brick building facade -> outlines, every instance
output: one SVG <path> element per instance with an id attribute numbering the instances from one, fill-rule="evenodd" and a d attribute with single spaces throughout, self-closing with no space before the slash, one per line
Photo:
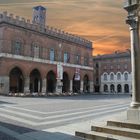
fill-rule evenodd
<path id="1" fill-rule="evenodd" d="M 128 52 L 116 52 L 112 54 L 102 55 L 95 56 L 93 60 L 94 62 L 94 70 L 95 68 L 94 75 L 94 86 L 95 92 L 108 93 L 131 93 L 132 85 L 131 64 L 131 58 L 130 51 L 126 51 Z"/>
<path id="2" fill-rule="evenodd" d="M 10 92 L 14 93 L 17 92 L 24 93 L 28 93 L 37 92 L 41 93 L 70 92 L 93 92 L 93 72 L 92 49 L 92 42 L 84 39 L 78 36 L 73 35 L 49 26 L 45 26 L 45 24 L 41 24 L 34 19 L 32 23 L 28 20 L 26 20 L 17 16 L 15 18 L 12 14 L 8 15 L 6 11 L 0 15 L 0 94 L 7 94 Z M 60 77 L 58 76 L 59 72 L 63 75 Z M 39 10 L 37 6 L 35 10 Z M 32 18 L 36 19 L 35 17 Z"/>

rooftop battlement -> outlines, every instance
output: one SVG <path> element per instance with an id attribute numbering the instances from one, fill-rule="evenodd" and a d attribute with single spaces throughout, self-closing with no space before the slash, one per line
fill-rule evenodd
<path id="1" fill-rule="evenodd" d="M 5 11 L 6 12 L 0 13 L 0 23 L 4 22 L 7 23 L 17 26 L 21 27 L 35 31 L 46 34 L 47 35 L 54 37 L 56 37 L 63 40 L 70 41 L 70 42 L 78 44 L 84 46 L 88 48 L 92 48 L 92 42 L 90 41 L 75 35 L 61 30 L 53 27 L 47 26 L 45 28 L 42 26 L 36 25 L 38 24 L 34 24 L 28 19 L 26 20 L 25 18 L 17 16 L 12 15 L 14 14 L 9 14 Z"/>

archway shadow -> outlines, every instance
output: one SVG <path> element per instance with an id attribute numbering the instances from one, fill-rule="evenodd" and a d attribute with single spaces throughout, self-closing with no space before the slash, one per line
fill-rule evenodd
<path id="1" fill-rule="evenodd" d="M 16 124 L 17 125 L 13 124 L 4 122 L 0 122 L 0 140 L 21 140 L 25 139 L 26 140 L 80 140 L 82 139 L 71 135 L 69 135 L 64 133 L 56 132 L 50 132 L 39 130 L 34 129 L 26 127 L 23 127 Z"/>

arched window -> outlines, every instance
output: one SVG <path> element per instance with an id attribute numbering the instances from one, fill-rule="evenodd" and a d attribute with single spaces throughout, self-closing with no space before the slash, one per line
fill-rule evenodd
<path id="1" fill-rule="evenodd" d="M 35 44 L 32 44 L 31 53 L 32 53 L 32 57 L 39 58 L 40 56 L 40 49 L 39 45 Z"/>
<path id="2" fill-rule="evenodd" d="M 110 80 L 114 80 L 114 74 L 112 72 L 110 75 Z"/>
<path id="3" fill-rule="evenodd" d="M 104 76 L 104 80 L 107 81 L 107 74 L 105 72 Z"/>
<path id="4" fill-rule="evenodd" d="M 55 60 L 55 56 L 54 49 L 50 49 L 50 60 L 53 61 Z"/>
<path id="5" fill-rule="evenodd" d="M 128 73 L 124 73 L 124 80 L 126 80 L 127 82 L 128 78 Z"/>
<path id="6" fill-rule="evenodd" d="M 13 54 L 20 55 L 22 54 L 22 42 L 18 40 L 14 41 L 13 40 L 12 49 Z"/>
<path id="7" fill-rule="evenodd" d="M 121 73 L 118 73 L 117 76 L 117 80 L 121 80 Z"/>

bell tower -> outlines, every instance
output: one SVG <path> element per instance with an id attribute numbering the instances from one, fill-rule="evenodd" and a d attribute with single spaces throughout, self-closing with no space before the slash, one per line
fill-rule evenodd
<path id="1" fill-rule="evenodd" d="M 37 6 L 33 8 L 33 18 L 32 22 L 35 24 L 37 24 L 41 26 L 45 27 L 46 23 L 46 8 L 45 8 L 41 6 Z"/>

